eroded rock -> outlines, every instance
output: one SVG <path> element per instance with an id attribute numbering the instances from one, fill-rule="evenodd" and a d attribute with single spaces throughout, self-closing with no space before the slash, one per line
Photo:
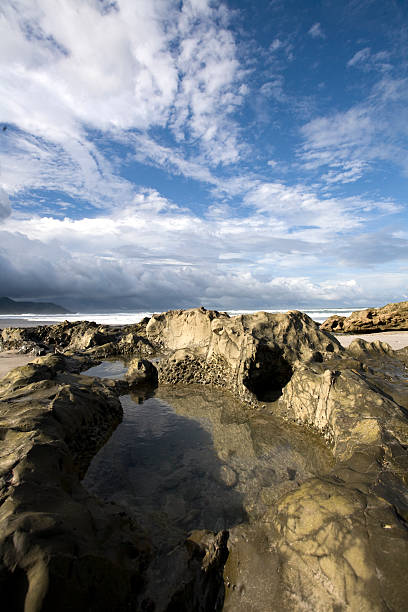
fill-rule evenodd
<path id="1" fill-rule="evenodd" d="M 13 349 L 28 341 L 69 354 L 78 351 L 90 358 L 110 354 L 137 355 L 128 377 L 139 383 L 150 378 L 156 366 L 140 357 L 154 351 L 165 355 L 157 364 L 159 383 L 208 384 L 228 389 L 249 408 L 262 408 L 322 434 L 334 455 L 320 474 L 297 484 L 294 474 L 287 489 L 262 501 L 266 508 L 262 516 L 254 513 L 248 524 L 232 527 L 225 576 L 225 609 L 236 612 L 282 610 L 403 610 L 408 597 L 408 587 L 403 574 L 408 563 L 408 432 L 407 351 L 394 351 L 384 343 L 353 342 L 346 351 L 331 334 L 298 311 L 280 314 L 259 313 L 234 317 L 201 308 L 188 311 L 170 311 L 123 330 L 105 330 L 96 324 L 51 326 L 39 332 L 6 331 L 1 340 Z M 66 372 L 76 367 L 58 354 L 42 358 L 0 381 L 0 395 L 2 399 L 3 448 L 0 465 L 3 518 L 0 524 L 1 559 L 0 578 L 6 593 L 15 593 L 15 608 L 20 610 L 25 600 L 29 610 L 60 609 L 149 609 L 155 600 L 163 610 L 222 609 L 223 589 L 219 578 L 226 559 L 226 535 L 204 535 L 168 557 L 167 571 L 184 583 L 176 592 L 170 586 L 152 598 L 156 577 L 150 572 L 151 547 L 137 526 L 113 506 L 110 510 L 86 493 L 78 481 L 96 448 L 102 443 L 117 420 L 117 386 Z M 404 310 L 390 307 L 366 314 L 372 326 L 393 325 Z M 234 489 L 237 475 L 225 469 L 219 475 L 225 485 Z M 91 586 L 100 585 L 97 602 L 93 608 L 90 602 Z M 56 604 L 66 590 L 67 608 Z"/>
<path id="2" fill-rule="evenodd" d="M 231 529 L 231 543 L 225 578 L 230 585 L 226 592 L 225 609 L 238 611 L 356 609 L 367 610 L 400 609 L 408 592 L 401 576 L 401 559 L 408 563 L 408 538 L 407 523 L 408 425 L 401 398 L 408 397 L 404 356 L 381 342 L 370 346 L 362 341 L 354 342 L 348 351 L 342 349 L 330 335 L 324 333 L 306 316 L 296 312 L 279 315 L 258 314 L 229 318 L 226 314 L 201 310 L 175 311 L 152 318 L 146 328 L 147 338 L 163 350 L 174 350 L 170 357 L 159 362 L 159 379 L 163 382 L 203 383 L 224 386 L 252 405 L 279 397 L 279 402 L 269 406 L 286 418 L 319 431 L 327 439 L 337 463 L 324 476 L 306 481 L 297 490 L 284 495 L 246 535 L 239 527 Z M 268 588 L 254 590 L 249 582 L 259 583 L 257 575 L 280 574 Z M 250 542 L 261 534 L 267 543 L 257 549 Z M 384 369 L 395 377 L 387 383 Z M 246 559 L 244 568 L 236 559 Z M 258 567 L 261 558 L 262 572 Z"/>
<path id="3" fill-rule="evenodd" d="M 122 410 L 119 402 L 108 386 L 99 381 L 65 372 L 65 360 L 60 356 L 46 356 L 11 372 L 0 382 L 2 443 L 0 465 L 1 500 L 0 545 L 1 556 L 0 573 L 3 600 L 10 610 L 100 610 L 125 609 L 137 595 L 144 567 L 149 557 L 149 544 L 133 522 L 117 506 L 106 507 L 82 488 L 80 480 L 93 454 L 108 437 L 121 418 Z"/>
<path id="4" fill-rule="evenodd" d="M 121 419 L 122 409 L 116 394 L 116 381 L 106 381 L 69 372 L 82 365 L 60 355 L 49 355 L 11 372 L 0 381 L 0 434 L 2 438 L 0 453 L 0 582 L 3 605 L 14 612 L 73 611 L 147 610 L 149 602 L 146 598 L 147 571 L 155 553 L 151 541 L 122 507 L 113 503 L 106 504 L 89 494 L 80 482 L 94 454 L 110 435 Z M 214 609 L 222 597 L 222 569 L 226 553 L 226 535 L 208 534 L 195 544 L 186 547 L 184 554 L 174 556 L 174 569 L 188 582 L 181 588 L 179 583 L 169 582 L 162 610 L 171 608 L 173 599 L 187 611 L 198 602 L 204 602 L 202 610 Z"/>
<path id="5" fill-rule="evenodd" d="M 153 386 L 157 385 L 158 377 L 157 368 L 153 364 L 153 363 L 145 359 L 134 359 L 129 362 L 127 372 L 125 378 L 132 385 L 136 384 L 139 385 L 148 385 Z"/>
<path id="6" fill-rule="evenodd" d="M 99 325 L 93 322 L 85 321 L 70 322 L 65 321 L 55 325 L 46 325 L 30 328 L 7 328 L 2 330 L 0 340 L 2 350 L 16 349 L 23 351 L 25 346 L 35 354 L 42 351 L 58 352 L 66 354 L 85 353 L 94 357 L 108 357 L 114 355 L 131 355 L 135 354 L 148 355 L 154 353 L 151 345 L 143 334 L 146 322 L 139 324 L 122 328 Z"/>
<path id="7" fill-rule="evenodd" d="M 344 317 L 336 315 L 331 316 L 321 325 L 321 329 L 335 333 L 366 333 L 384 331 L 401 330 L 408 330 L 408 302 L 401 302 L 399 303 L 391 303 L 381 308 L 370 308 L 354 312 L 348 317 Z"/>
<path id="8" fill-rule="evenodd" d="M 276 399 L 290 379 L 296 361 L 323 361 L 344 350 L 334 337 L 320 330 L 318 325 L 306 315 L 297 311 L 274 314 L 263 312 L 253 314 L 230 317 L 226 314 L 201 308 L 187 311 L 170 311 L 161 315 L 153 315 L 146 327 L 146 335 L 149 341 L 160 350 L 173 351 L 169 358 L 159 361 L 159 381 L 163 383 L 200 383 L 218 385 L 231 391 L 246 401 Z"/>

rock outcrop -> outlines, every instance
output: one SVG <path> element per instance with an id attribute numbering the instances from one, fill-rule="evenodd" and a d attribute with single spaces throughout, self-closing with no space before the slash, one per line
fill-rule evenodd
<path id="1" fill-rule="evenodd" d="M 327 331 L 335 333 L 368 333 L 384 331 L 401 330 L 408 330 L 408 302 L 402 302 L 398 303 L 392 303 L 380 308 L 370 308 L 353 312 L 349 317 L 345 317 L 334 315 L 330 317 L 321 325 L 321 329 Z"/>
<path id="2" fill-rule="evenodd" d="M 71 373 L 82 366 L 73 359 L 57 355 L 47 355 L 11 372 L 0 381 L 0 432 L 2 440 L 0 455 L 0 580 L 2 603 L 5 609 L 15 612 L 93 611 L 98 612 L 149 610 L 151 605 L 146 589 L 148 568 L 155 554 L 151 541 L 122 507 L 113 503 L 105 504 L 88 492 L 80 483 L 93 456 L 121 420 L 123 410 L 116 394 L 126 385 Z M 223 588 L 222 571 L 228 552 L 226 544 L 229 534 L 192 533 L 183 553 L 175 557 L 173 571 L 178 571 L 181 581 L 170 583 L 164 593 L 163 609 L 192 610 L 219 609 Z M 148 362 L 140 362 L 138 371 L 151 376 L 151 367 Z"/>
<path id="3" fill-rule="evenodd" d="M 150 554 L 149 544 L 120 507 L 107 507 L 86 492 L 80 481 L 93 455 L 121 419 L 122 410 L 119 401 L 109 387 L 98 380 L 65 373 L 65 359 L 58 356 L 46 356 L 12 372 L 0 381 L 2 447 L 1 451 L 0 476 L 1 519 L 0 524 L 0 584 L 4 609 L 17 611 L 98 610 L 128 609 L 129 602 L 136 599 L 142 575 Z"/>
<path id="4" fill-rule="evenodd" d="M 83 321 L 71 322 L 65 321 L 59 324 L 39 326 L 31 328 L 7 328 L 2 330 L 0 337 L 0 350 L 8 350 L 12 349 L 36 355 L 45 353 L 49 351 L 66 354 L 86 354 L 95 357 L 108 357 L 112 355 L 122 355 L 126 356 L 135 354 L 146 355 L 151 355 L 153 350 L 149 342 L 143 334 L 146 322 L 121 328 L 110 327 L 99 325 L 94 322 Z"/>
<path id="5" fill-rule="evenodd" d="M 208 384 L 228 390 L 250 410 L 268 410 L 293 423 L 320 433 L 334 456 L 325 469 L 286 491 L 250 524 L 231 527 L 227 553 L 227 534 L 195 534 L 178 554 L 181 566 L 168 568 L 184 584 L 176 592 L 163 590 L 162 610 L 221 609 L 237 612 L 280 610 L 325 610 L 398 611 L 406 607 L 408 592 L 404 571 L 408 564 L 408 350 L 394 351 L 386 344 L 354 341 L 346 351 L 327 330 L 296 310 L 285 314 L 259 313 L 234 317 L 201 308 L 187 311 L 170 311 L 125 329 L 109 330 L 95 324 L 63 324 L 30 331 L 3 330 L 2 342 L 8 349 L 29 341 L 45 349 L 65 353 L 39 358 L 35 363 L 15 371 L 0 382 L 1 412 L 4 450 L 1 459 L 0 582 L 5 593 L 14 596 L 13 610 L 54 610 L 150 609 L 153 584 L 146 579 L 152 548 L 137 526 L 115 506 L 108 508 L 89 495 L 78 482 L 91 457 L 121 416 L 116 394 L 121 386 L 74 374 L 73 353 L 80 353 L 85 360 L 107 354 L 133 356 L 128 385 L 154 381 L 157 372 L 159 383 Z M 162 355 L 156 364 L 141 358 L 150 352 Z M 220 575 L 225 562 L 225 603 Z M 370 321 L 380 324 L 374 309 Z"/>
<path id="6" fill-rule="evenodd" d="M 125 377 L 129 384 L 134 385 L 147 385 L 156 386 L 158 381 L 158 375 L 156 367 L 149 361 L 145 359 L 139 359 L 137 358 L 130 361 Z"/>
<path id="7" fill-rule="evenodd" d="M 230 317 L 226 313 L 201 309 L 171 311 L 152 317 L 146 327 L 146 338 L 159 351 L 172 352 L 169 357 L 158 362 L 159 381 L 163 383 L 199 383 L 216 385 L 229 390 L 245 401 L 276 399 L 290 379 L 295 363 L 314 361 L 321 362 L 344 350 L 334 337 L 320 330 L 318 325 L 305 314 L 295 311 L 284 314 L 271 314 L 266 312 Z"/>
<path id="8" fill-rule="evenodd" d="M 276 506 L 270 508 L 251 534 L 242 527 L 231 529 L 230 555 L 225 570 L 226 581 L 234 587 L 226 590 L 225 610 L 311 610 L 400 610 L 408 594 L 401 568 L 408 563 L 408 423 L 405 410 L 408 400 L 405 351 L 395 352 L 386 344 L 355 341 L 347 351 L 305 315 L 295 312 L 282 315 L 257 314 L 230 318 L 222 313 L 195 310 L 170 312 L 152 318 L 146 327 L 146 338 L 163 351 L 173 350 L 173 354 L 158 363 L 160 382 L 209 383 L 226 388 L 252 406 L 280 398 L 267 406 L 285 418 L 318 431 L 325 437 L 335 457 L 335 466 L 321 476 L 303 482 L 297 490 L 282 496 Z M 250 586 L 248 579 L 258 585 L 257 573 L 265 577 L 278 574 L 261 593 Z M 251 546 L 261 534 L 266 544 Z"/>

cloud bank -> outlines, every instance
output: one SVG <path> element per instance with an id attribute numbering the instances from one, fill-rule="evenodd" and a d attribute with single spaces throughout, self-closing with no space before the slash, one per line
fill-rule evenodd
<path id="1" fill-rule="evenodd" d="M 359 224 L 354 201 L 320 200 L 312 192 L 301 192 L 277 183 L 257 185 L 247 195 L 248 214 L 242 219 L 226 208 L 221 214 L 216 210 L 201 218 L 189 210 L 181 208 L 154 191 L 140 192 L 130 205 L 111 214 L 77 220 L 36 217 L 4 220 L 0 234 L 0 264 L 3 292 L 17 297 L 32 296 L 65 301 L 68 306 L 105 308 L 111 306 L 144 309 L 159 309 L 203 304 L 208 307 L 233 308 L 301 307 L 319 304 L 365 304 L 370 294 L 370 265 L 383 260 L 393 261 L 396 271 L 408 248 L 408 237 L 383 231 L 374 246 L 369 236 L 352 237 L 346 231 L 333 252 L 332 236 L 335 227 L 352 228 Z M 312 274 L 317 277 L 329 266 L 336 271 L 342 262 L 361 270 L 353 280 L 344 275 L 336 280 L 311 280 Z M 384 286 L 384 300 L 395 290 L 400 279 L 396 272 L 394 281 Z M 377 214 L 382 202 L 371 202 L 372 209 Z M 391 240 L 394 247 L 391 251 L 388 246 Z M 304 275 L 305 265 L 310 274 Z"/>

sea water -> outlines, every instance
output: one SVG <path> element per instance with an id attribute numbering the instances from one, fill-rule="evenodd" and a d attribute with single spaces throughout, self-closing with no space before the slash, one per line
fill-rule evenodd
<path id="1" fill-rule="evenodd" d="M 7 320 L 7 325 L 15 327 L 20 325 L 24 326 L 24 321 L 29 321 L 32 325 L 36 322 L 40 323 L 56 324 L 66 320 L 72 322 L 81 320 L 93 321 L 99 324 L 108 325 L 126 325 L 140 322 L 143 318 L 152 316 L 153 312 L 141 311 L 135 311 L 133 312 L 117 312 L 105 313 L 83 312 L 68 314 L 51 315 L 26 313 L 25 314 L 13 315 L 6 314 L 0 315 L 0 327 L 6 326 L 1 322 Z M 339 307 L 337 308 L 320 308 L 304 309 L 303 311 L 311 317 L 316 322 L 321 323 L 329 317 L 333 315 L 349 316 L 353 311 L 361 309 L 363 307 L 350 308 L 352 307 Z M 242 314 L 251 314 L 257 310 L 229 310 L 225 311 L 231 316 Z M 296 308 L 289 307 L 284 309 L 261 309 L 267 312 L 274 313 L 283 313 Z"/>

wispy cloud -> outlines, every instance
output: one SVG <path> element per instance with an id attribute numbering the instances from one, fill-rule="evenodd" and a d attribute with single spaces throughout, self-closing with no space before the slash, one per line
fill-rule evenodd
<path id="1" fill-rule="evenodd" d="M 7 192 L 15 196 L 31 189 L 44 189 L 64 192 L 70 197 L 90 202 L 94 207 L 108 207 L 117 201 L 129 200 L 133 197 L 134 189 L 130 183 L 116 174 L 112 165 L 93 143 L 85 139 L 71 139 L 62 144 L 56 143 L 28 133 L 13 129 L 8 129 L 6 135 L 2 135 L 0 153 L 0 180 Z"/>
<path id="2" fill-rule="evenodd" d="M 356 181 L 374 169 L 376 163 L 386 161 L 402 168 L 404 172 L 408 172 L 408 166 L 404 141 L 408 133 L 406 122 L 408 118 L 408 79 L 395 79 L 389 76 L 383 76 L 372 88 L 370 94 L 365 101 L 357 104 L 345 111 L 315 118 L 302 127 L 301 131 L 304 141 L 299 153 L 304 169 L 315 170 L 326 167 L 326 171 L 321 177 L 329 183 L 347 183 Z"/>
<path id="3" fill-rule="evenodd" d="M 366 71 L 375 70 L 382 72 L 390 71 L 392 69 L 392 65 L 390 62 L 390 53 L 385 51 L 381 51 L 373 54 L 368 46 L 355 53 L 351 59 L 347 62 L 347 66 L 350 67 L 359 68 Z"/>
<path id="4" fill-rule="evenodd" d="M 315 22 L 311 27 L 308 32 L 309 35 L 313 38 L 319 38 L 323 39 L 327 38 L 323 31 L 319 22 Z"/>
<path id="5" fill-rule="evenodd" d="M 239 130 L 232 117 L 245 96 L 233 37 L 226 27 L 227 14 L 223 6 L 214 9 L 210 0 L 177 2 L 170 0 L 122 0 L 116 4 L 86 0 L 80 3 L 18 0 L 3 5 L 0 15 L 0 121 L 18 127 L 18 135 L 9 133 L 8 148 L 3 138 L 0 144 L 4 152 L 0 178 L 12 194 L 24 189 L 59 186 L 70 194 L 80 194 L 96 207 L 131 194 L 130 186 L 120 179 L 89 132 L 96 130 L 105 135 L 140 131 L 139 146 L 150 129 L 169 126 L 179 141 L 195 147 L 202 159 L 201 170 L 190 162 L 175 159 L 174 164 L 199 178 L 210 174 L 202 167 L 237 162 L 241 153 Z M 164 158 L 157 144 L 154 156 Z"/>

